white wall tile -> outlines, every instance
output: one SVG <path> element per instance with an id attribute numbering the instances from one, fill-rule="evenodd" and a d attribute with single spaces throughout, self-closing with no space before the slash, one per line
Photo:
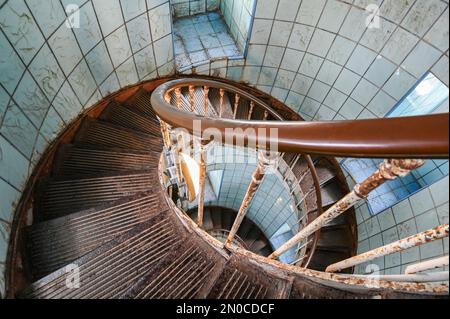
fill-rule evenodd
<path id="1" fill-rule="evenodd" d="M 418 78 L 422 77 L 427 71 L 431 67 L 437 62 L 441 55 L 440 52 L 423 41 L 420 41 L 419 43 L 412 51 L 405 60 L 403 64 L 404 68 Z"/>

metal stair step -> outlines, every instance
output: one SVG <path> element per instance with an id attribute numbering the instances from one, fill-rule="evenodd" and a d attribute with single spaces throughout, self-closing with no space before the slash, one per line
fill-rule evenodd
<path id="1" fill-rule="evenodd" d="M 136 112 L 138 111 L 126 106 L 121 106 L 118 102 L 114 101 L 109 104 L 103 112 L 100 117 L 101 120 L 117 125 L 144 133 L 153 135 L 159 137 L 161 136 L 160 124 L 156 120 L 155 118 L 149 118 Z"/>
<path id="2" fill-rule="evenodd" d="M 110 205 L 104 205 L 90 210 L 84 211 L 48 221 L 35 224 L 25 229 L 28 256 L 34 278 L 38 279 L 68 264 L 119 235 L 148 220 L 158 214 L 167 214 L 161 211 L 168 209 L 163 199 L 157 194 L 146 194 L 120 200 Z"/>
<path id="3" fill-rule="evenodd" d="M 74 276 L 73 268 L 64 267 L 34 283 L 24 291 L 22 298 L 53 299 L 102 299 L 109 298 L 113 299 L 120 298 L 132 286 L 137 283 L 143 274 L 147 272 L 171 251 L 177 245 L 183 240 L 178 231 L 174 231 L 172 224 L 168 216 L 161 214 L 150 220 L 117 237 L 113 240 L 101 246 L 73 262 L 71 266 L 77 266 L 80 282 L 79 288 L 75 289 L 66 283 Z"/>
<path id="4" fill-rule="evenodd" d="M 147 91 L 143 89 L 140 89 L 139 91 L 132 96 L 126 101 L 125 100 L 124 105 L 128 106 L 131 110 L 136 110 L 140 113 L 146 116 L 147 118 L 156 120 L 157 118 L 156 114 L 151 105 L 151 97 L 152 93 Z"/>
<path id="5" fill-rule="evenodd" d="M 352 241 L 352 237 L 350 232 L 347 227 L 343 228 L 322 228 L 320 234 L 320 239 L 318 243 L 323 246 L 332 246 L 347 247 L 351 247 Z"/>
<path id="6" fill-rule="evenodd" d="M 140 171 L 154 169 L 158 168 L 159 159 L 160 155 L 155 153 L 133 152 L 129 150 L 97 149 L 76 146 L 67 144 L 61 146 L 58 151 L 58 155 L 55 161 L 57 163 L 54 167 L 52 175 L 58 178 L 72 176 L 86 176 L 84 175 L 94 176 L 100 173 L 110 173 L 130 171 Z"/>
<path id="7" fill-rule="evenodd" d="M 144 151 L 152 151 L 158 153 L 162 151 L 162 138 L 121 127 L 107 122 L 100 121 L 93 119 L 86 119 L 83 123 L 73 143 L 78 146 L 83 145 L 95 145 L 129 149 Z"/>
<path id="8" fill-rule="evenodd" d="M 223 267 L 225 263 L 216 256 L 207 252 L 202 246 L 197 243 L 191 242 L 185 242 L 176 248 L 161 261 L 154 269 L 143 276 L 141 280 L 124 295 L 124 298 L 131 299 L 196 299 L 204 295 L 205 288 L 211 283 Z"/>
<path id="9" fill-rule="evenodd" d="M 46 220 L 63 216 L 85 209 L 95 207 L 103 203 L 113 202 L 121 198 L 155 190 L 159 191 L 158 185 L 154 183 L 157 177 L 157 173 L 153 171 L 127 175 L 121 175 L 102 177 L 67 180 L 51 180 L 43 181 L 39 187 L 42 191 L 38 192 L 36 198 L 37 205 L 40 217 Z"/>
<path id="10" fill-rule="evenodd" d="M 260 269 L 255 269 L 253 265 L 237 259 L 236 257 L 232 257 L 228 262 L 224 269 L 212 288 L 207 299 L 281 299 L 285 298 L 289 295 L 290 285 L 286 280 L 280 278 L 276 278 L 265 273 Z"/>

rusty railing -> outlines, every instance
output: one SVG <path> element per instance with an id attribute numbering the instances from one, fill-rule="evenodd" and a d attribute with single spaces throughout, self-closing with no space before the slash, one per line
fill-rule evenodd
<path id="1" fill-rule="evenodd" d="M 152 104 L 162 123 L 165 139 L 169 140 L 170 130 L 176 128 L 183 128 L 198 138 L 202 138 L 202 133 L 212 130 L 220 133 L 221 142 L 233 145 L 239 140 L 246 146 L 260 149 L 259 162 L 236 219 L 225 243 L 226 248 L 230 246 L 268 167 L 272 165 L 273 156 L 279 152 L 291 152 L 305 155 L 314 184 L 316 194 L 317 208 L 316 218 L 310 222 L 293 237 L 270 255 L 268 259 L 276 259 L 302 242 L 311 243 L 308 249 L 308 254 L 299 259 L 300 265 L 306 267 L 311 260 L 320 235 L 320 229 L 358 203 L 366 199 L 371 192 L 388 181 L 405 176 L 425 163 L 424 159 L 443 159 L 449 157 L 448 114 L 398 118 L 328 122 L 287 122 L 276 112 L 266 104 L 245 91 L 228 84 L 209 80 L 183 79 L 165 83 L 155 90 L 152 96 Z M 310 155 L 365 158 L 387 158 L 376 172 L 327 210 L 323 210 L 320 180 Z M 328 272 L 340 271 L 385 255 L 403 250 L 448 236 L 448 225 L 443 225 L 434 229 L 352 258 L 331 265 L 327 268 Z M 426 277 L 416 273 L 449 263 L 447 259 L 415 265 L 404 275 L 394 276 L 395 280 L 435 280 L 445 278 L 442 274 Z M 244 100 L 246 104 L 245 120 L 236 119 Z M 195 121 L 201 121 L 201 129 L 195 128 Z M 214 92 L 218 93 L 218 98 L 212 103 Z M 251 130 L 259 132 L 256 136 L 248 134 Z M 200 98 L 195 95 L 197 91 L 204 95 Z M 225 102 L 227 97 L 231 97 L 227 106 Z M 197 224 L 202 225 L 201 214 Z M 272 130 L 276 130 L 277 134 L 273 137 Z M 202 163 L 202 169 L 207 165 Z"/>

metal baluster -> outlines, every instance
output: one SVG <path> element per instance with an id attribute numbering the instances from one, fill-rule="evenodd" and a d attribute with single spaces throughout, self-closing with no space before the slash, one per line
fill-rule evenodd
<path id="1" fill-rule="evenodd" d="M 192 86 L 189 86 L 190 103 L 191 112 L 194 112 L 195 110 L 195 87 L 191 85 Z"/>
<path id="2" fill-rule="evenodd" d="M 181 88 L 176 88 L 175 91 L 176 94 L 177 106 L 180 111 L 182 107 L 182 99 L 181 92 Z"/>
<path id="3" fill-rule="evenodd" d="M 205 101 L 204 99 L 205 105 L 205 116 L 208 116 L 209 108 L 209 88 L 208 86 L 204 86 L 204 97 Z"/>
<path id="4" fill-rule="evenodd" d="M 198 205 L 198 225 L 199 227 L 203 227 L 204 212 L 204 199 L 205 191 L 206 177 L 206 173 L 207 153 L 206 146 L 202 143 L 201 147 L 200 164 L 199 190 Z"/>
<path id="5" fill-rule="evenodd" d="M 413 170 L 419 168 L 426 163 L 422 160 L 385 160 L 376 172 L 362 183 L 355 186 L 352 192 L 351 192 L 303 229 L 295 236 L 270 255 L 269 258 L 276 259 L 296 245 L 301 242 L 355 205 L 368 197 L 371 192 L 389 180 L 394 180 L 400 176 L 402 177 L 407 175 Z"/>
<path id="6" fill-rule="evenodd" d="M 169 92 L 167 92 L 164 97 L 166 102 L 170 104 L 171 100 L 171 97 Z"/>
<path id="7" fill-rule="evenodd" d="M 160 121 L 161 129 L 163 137 L 163 140 L 166 148 L 169 149 L 171 148 L 171 143 L 170 134 L 169 130 L 168 125 L 167 123 L 161 120 Z"/>
<path id="8" fill-rule="evenodd" d="M 240 95 L 238 94 L 235 95 L 234 111 L 233 118 L 236 119 L 239 106 L 240 99 Z"/>
<path id="9" fill-rule="evenodd" d="M 449 236 L 449 223 L 406 238 L 392 243 L 382 247 L 380 247 L 362 254 L 345 260 L 331 265 L 327 267 L 326 272 L 335 272 L 355 266 L 375 259 L 416 247 L 438 240 L 445 238 Z"/>
<path id="10" fill-rule="evenodd" d="M 225 244 L 225 246 L 231 245 L 238 231 L 250 205 L 264 177 L 267 170 L 273 165 L 276 158 L 276 154 L 274 153 L 260 151 L 258 155 L 259 159 L 258 165 L 255 171 L 252 176 L 252 180 L 248 188 L 234 223 Z"/>
<path id="11" fill-rule="evenodd" d="M 250 108 L 248 116 L 248 120 L 250 121 L 252 117 L 254 110 L 255 104 L 252 100 L 250 103 Z"/>
<path id="12" fill-rule="evenodd" d="M 219 113 L 219 117 L 222 118 L 223 110 L 224 99 L 225 91 L 224 89 L 220 89 L 220 100 Z"/>

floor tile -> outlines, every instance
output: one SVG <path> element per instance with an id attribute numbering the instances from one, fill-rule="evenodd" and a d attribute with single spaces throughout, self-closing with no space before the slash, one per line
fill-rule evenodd
<path id="1" fill-rule="evenodd" d="M 211 12 L 209 13 L 174 20 L 174 47 L 176 58 L 177 69 L 182 70 L 189 68 L 190 66 L 211 60 L 218 60 L 230 57 L 238 57 L 242 55 L 235 42 L 223 18 L 219 12 Z"/>

